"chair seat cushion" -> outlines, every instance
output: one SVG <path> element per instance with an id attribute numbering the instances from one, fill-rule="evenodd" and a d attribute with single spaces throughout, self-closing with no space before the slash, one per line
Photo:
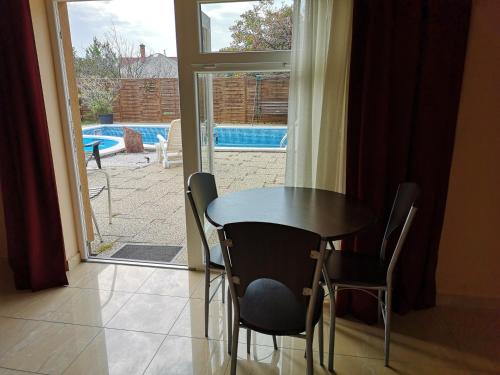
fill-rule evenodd
<path id="1" fill-rule="evenodd" d="M 338 251 L 334 250 L 329 255 L 326 262 L 328 274 L 332 283 L 346 284 L 360 286 L 386 286 L 386 268 L 382 261 L 377 257 L 348 251 Z"/>
<path id="2" fill-rule="evenodd" d="M 244 326 L 261 333 L 277 335 L 295 335 L 305 332 L 307 306 L 303 299 L 298 299 L 287 286 L 277 281 L 263 278 L 253 281 L 247 288 L 244 296 L 239 298 L 240 304 L 240 312 L 241 322 Z M 320 286 L 314 313 L 313 320 L 314 325 L 318 322 L 324 298 L 324 290 Z"/>
<path id="3" fill-rule="evenodd" d="M 210 248 L 210 266 L 211 268 L 224 269 L 224 264 L 222 252 L 220 245 L 221 244 L 216 244 Z"/>

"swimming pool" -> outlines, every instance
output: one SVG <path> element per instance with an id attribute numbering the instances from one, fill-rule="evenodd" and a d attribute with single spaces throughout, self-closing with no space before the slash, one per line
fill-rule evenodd
<path id="1" fill-rule="evenodd" d="M 276 149 L 285 148 L 286 144 L 286 140 L 285 138 L 287 131 L 286 127 L 262 126 L 218 126 L 214 128 L 214 140 L 215 148 L 241 148 Z"/>
<path id="2" fill-rule="evenodd" d="M 155 125 L 149 124 L 141 125 L 129 124 L 119 125 L 115 124 L 113 125 L 102 125 L 86 127 L 81 131 L 85 135 L 95 135 L 117 137 L 123 138 L 123 127 L 129 128 L 137 132 L 141 133 L 143 142 L 145 145 L 149 145 L 154 147 L 154 144 L 158 142 L 157 134 L 159 134 L 166 138 L 168 134 L 168 129 L 169 125 Z"/>
<path id="3" fill-rule="evenodd" d="M 214 146 L 215 150 L 238 151 L 250 151 L 254 150 L 265 151 L 285 151 L 287 142 L 286 138 L 287 130 L 286 126 L 259 126 L 237 125 L 219 125 L 214 127 Z M 159 134 L 166 138 L 168 134 L 169 124 L 115 124 L 111 125 L 100 125 L 85 127 L 81 132 L 86 136 L 104 136 L 118 138 L 123 138 L 123 127 L 127 127 L 142 134 L 145 149 L 154 149 L 154 144 L 158 142 L 157 135 Z"/>
<path id="4" fill-rule="evenodd" d="M 123 138 L 119 137 L 109 136 L 95 136 L 83 135 L 82 137 L 84 152 L 92 152 L 93 148 L 94 147 L 90 144 L 96 141 L 100 141 L 99 148 L 100 154 L 103 156 L 115 153 L 124 150 L 124 143 Z"/>

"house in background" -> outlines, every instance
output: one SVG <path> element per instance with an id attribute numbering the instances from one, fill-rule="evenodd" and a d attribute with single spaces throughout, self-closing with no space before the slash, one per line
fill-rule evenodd
<path id="1" fill-rule="evenodd" d="M 177 57 L 169 57 L 162 53 L 154 53 L 148 56 L 146 54 L 146 47 L 144 44 L 140 44 L 140 56 L 136 57 L 122 57 L 120 63 L 120 73 L 123 78 L 178 78 L 178 74 Z"/>

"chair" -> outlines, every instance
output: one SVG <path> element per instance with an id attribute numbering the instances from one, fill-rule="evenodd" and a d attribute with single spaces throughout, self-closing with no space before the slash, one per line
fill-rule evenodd
<path id="1" fill-rule="evenodd" d="M 231 374 L 236 374 L 237 353 L 239 328 L 243 327 L 265 334 L 276 336 L 294 336 L 306 339 L 307 374 L 313 374 L 313 354 L 312 350 L 314 327 L 319 323 L 320 362 L 323 362 L 322 317 L 324 292 L 319 283 L 326 245 L 317 234 L 305 230 L 277 224 L 249 222 L 227 224 L 218 230 L 229 286 L 228 310 L 231 303 L 234 309 L 234 318 L 231 342 Z M 250 336 L 247 330 L 247 352 L 250 352 Z M 228 316 L 231 318 L 231 309 Z"/>
<path id="2" fill-rule="evenodd" d="M 205 210 L 211 201 L 218 197 L 215 179 L 212 174 L 199 172 L 191 175 L 188 179 L 188 185 L 187 194 L 195 219 L 202 242 L 205 256 L 205 315 L 205 337 L 208 337 L 209 311 L 209 304 L 222 284 L 222 301 L 224 304 L 225 286 L 225 275 L 223 259 L 220 244 L 209 247 L 204 228 L 202 223 Z M 220 276 L 221 280 L 211 297 L 209 294 L 210 284 L 215 281 Z M 210 278 L 212 269 L 219 271 L 219 275 L 211 280 Z"/>
<path id="3" fill-rule="evenodd" d="M 330 307 L 330 341 L 328 370 L 333 371 L 335 316 L 335 292 L 340 290 L 351 289 L 364 291 L 378 300 L 379 317 L 383 317 L 385 328 L 384 346 L 385 362 L 388 367 L 389 357 L 392 287 L 393 273 L 407 235 L 417 210 L 415 203 L 419 194 L 419 187 L 414 183 L 401 183 L 398 188 L 382 241 L 379 257 L 345 251 L 338 251 L 333 248 L 327 255 L 324 270 L 326 280 L 331 300 Z M 394 239 L 393 234 L 400 229 L 396 244 L 391 256 L 387 250 L 387 245 Z M 367 290 L 378 291 L 377 296 Z"/>
<path id="4" fill-rule="evenodd" d="M 86 146 L 92 146 L 92 152 L 85 152 L 86 162 L 87 167 L 89 162 L 93 157 L 95 159 L 98 169 L 91 169 L 87 168 L 87 176 L 94 174 L 103 174 L 106 180 L 106 184 L 97 186 L 89 187 L 89 199 L 91 200 L 98 197 L 104 190 L 107 190 L 108 206 L 108 216 L 109 224 L 112 224 L 111 192 L 110 178 L 108 174 L 102 170 L 99 148 L 100 141 L 95 141 L 85 145 Z M 92 217 L 97 234 L 99 238 L 100 242 L 103 242 L 98 225 L 96 218 L 95 213 L 91 205 L 90 206 Z"/>
<path id="5" fill-rule="evenodd" d="M 159 141 L 158 149 L 162 163 L 164 168 L 170 168 L 171 165 L 177 163 L 182 163 L 182 149 L 181 126 L 181 119 L 176 119 L 178 120 L 173 120 L 170 125 L 166 141 L 162 135 L 158 134 L 157 137 Z"/>

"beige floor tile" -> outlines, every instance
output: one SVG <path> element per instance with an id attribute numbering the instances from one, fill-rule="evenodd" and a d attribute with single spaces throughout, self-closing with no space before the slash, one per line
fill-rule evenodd
<path id="1" fill-rule="evenodd" d="M 168 336 L 163 343 L 158 352 L 145 373 L 145 375 L 159 375 L 163 374 L 176 375 L 207 375 L 224 374 L 226 368 L 229 361 L 229 356 L 228 356 L 223 342 L 216 340 L 196 339 L 192 338 Z"/>
<path id="2" fill-rule="evenodd" d="M 220 278 L 210 284 L 210 297 L 214 292 L 216 288 L 218 288 L 217 292 L 213 298 L 212 301 L 221 301 L 222 299 L 222 292 L 223 294 L 222 286 L 218 287 L 218 286 L 220 282 Z M 204 299 L 205 289 L 204 291 L 205 286 L 204 277 L 203 280 L 194 291 L 192 295 L 191 294 L 191 298 Z M 228 284 L 226 279 L 226 286 L 225 297 L 227 297 L 227 288 Z M 211 279 L 218 275 L 216 274 L 212 274 Z"/>
<path id="3" fill-rule="evenodd" d="M 170 331 L 170 335 L 174 335 L 197 338 L 205 338 L 204 333 L 204 301 L 200 299 L 190 299 L 186 306 Z M 227 336 L 227 324 L 226 305 L 225 305 L 218 301 L 213 301 L 209 307 L 209 339 L 225 340 Z"/>
<path id="4" fill-rule="evenodd" d="M 138 291 L 138 293 L 156 294 L 170 296 L 189 297 L 200 284 L 204 278 L 204 274 L 201 272 L 196 272 L 184 270 L 160 269 L 156 269 L 149 279 L 144 283 Z"/>
<path id="5" fill-rule="evenodd" d="M 24 375 L 35 374 L 32 372 L 28 372 L 15 370 L 3 368 L 0 368 L 0 375 Z"/>
<path id="6" fill-rule="evenodd" d="M 452 335 L 458 344 L 458 348 L 459 354 L 468 367 L 473 370 L 490 371 L 496 373 L 500 373 L 500 311 L 495 309 L 479 308 L 470 307 L 468 308 L 446 307 L 448 308 L 441 308 L 443 316 L 452 333 Z"/>
<path id="7" fill-rule="evenodd" d="M 423 374 L 436 375 L 492 375 L 491 372 L 474 371 L 464 368 L 459 368 L 455 367 L 451 368 L 447 367 L 437 367 L 431 366 L 424 364 L 419 364 L 396 362 L 392 362 L 389 368 L 383 367 L 381 363 L 377 367 L 381 369 L 378 373 L 385 375 L 394 375 L 398 374 L 407 375 L 419 375 Z"/>
<path id="8" fill-rule="evenodd" d="M 155 333 L 168 334 L 172 327 L 184 308 L 188 300 L 187 298 L 154 295 L 140 294 L 134 295 L 106 326 L 112 328 L 150 332 Z"/>
<path id="9" fill-rule="evenodd" d="M 89 276 L 91 274 L 96 274 L 100 272 L 111 266 L 107 264 L 88 262 L 80 262 L 72 269 L 67 273 L 68 280 L 70 286 L 74 286 L 81 280 L 85 277 Z"/>
<path id="10" fill-rule="evenodd" d="M 210 340 L 204 339 L 203 273 L 175 270 L 84 263 L 69 272 L 70 283 L 74 288 L 56 288 L 37 293 L 9 291 L 0 291 L 0 336 L 0 375 L 12 375 L 25 371 L 55 374 L 63 372 L 69 365 L 68 374 L 142 374 L 148 365 L 147 374 L 179 373 L 200 374 L 229 373 L 229 358 L 227 354 L 227 306 L 220 301 L 221 291 L 210 305 Z M 500 315 L 498 311 L 474 307 L 439 306 L 435 308 L 411 313 L 404 316 L 393 315 L 390 368 L 383 367 L 383 329 L 381 325 L 369 326 L 350 319 L 337 319 L 335 369 L 338 374 L 485 374 L 500 373 L 500 340 L 498 334 L 500 327 Z M 250 357 L 246 353 L 246 329 L 241 329 L 238 350 L 238 374 L 303 374 L 305 370 L 304 348 L 305 340 L 278 336 L 279 351 L 273 350 L 271 337 L 253 332 Z M 325 306 L 325 365 L 327 360 L 329 319 L 327 306 Z M 318 342 L 315 338 L 315 374 L 327 373 L 325 368 L 319 367 Z M 110 328 L 102 329 L 85 325 L 101 326 L 107 323 Z M 8 316 L 27 319 L 12 319 Z"/>
<path id="11" fill-rule="evenodd" d="M 109 290 L 127 292 L 136 292 L 139 288 L 154 271 L 154 268 L 122 265 L 107 265 L 105 268 L 99 269 L 98 273 L 92 272 L 82 278 L 73 285 L 80 288 L 85 288 L 105 290 Z"/>
<path id="12" fill-rule="evenodd" d="M 412 312 L 403 316 L 397 314 L 393 314 L 393 320 L 391 338 L 391 358 L 397 361 L 426 365 L 426 366 L 459 368 L 464 366 L 463 359 L 458 348 L 457 342 L 446 323 L 446 319 L 440 307 Z M 383 341 L 381 336 L 379 341 Z"/>
<path id="13" fill-rule="evenodd" d="M 0 331 L 2 335 L 0 347 L 0 367 L 5 367 L 13 369 L 51 374 L 61 374 L 64 370 L 99 332 L 97 328 L 74 325 L 16 319 L 0 318 Z"/>
<path id="14" fill-rule="evenodd" d="M 441 367 L 460 368 L 464 367 L 462 359 L 456 346 L 442 342 L 435 342 L 427 340 L 417 339 L 413 337 L 403 336 L 396 334 L 392 334 L 391 343 L 391 351 L 390 356 L 391 360 L 416 364 L 420 364 L 424 366 L 436 368 Z M 380 345 L 383 345 L 383 340 L 380 338 Z M 383 352 L 381 351 L 380 358 L 383 358 Z"/>
<path id="15" fill-rule="evenodd" d="M 101 332 L 71 365 L 64 373 L 68 375 L 125 375 L 134 375 L 142 374 L 145 370 L 164 339 L 164 335 L 107 329 Z"/>
<path id="16" fill-rule="evenodd" d="M 373 359 L 360 357 L 356 357 L 340 355 L 336 355 L 334 366 L 335 374 L 340 375 L 362 375 L 366 374 L 373 375 L 472 375 L 474 374 L 462 369 L 442 367 L 437 367 L 420 364 L 392 361 L 391 362 L 389 367 L 384 367 L 384 361 L 379 359 Z"/>
<path id="17" fill-rule="evenodd" d="M 169 334 L 173 335 L 198 338 L 204 338 L 204 300 L 191 298 L 172 328 Z M 209 308 L 209 339 L 223 340 L 227 342 L 227 305 L 223 304 L 219 301 L 211 301 Z M 277 337 L 277 343 L 279 347 L 299 349 L 305 349 L 305 340 L 299 338 L 285 337 Z M 272 336 L 262 334 L 252 331 L 251 340 L 252 345 L 273 346 Z M 245 346 L 247 341 L 246 329 L 241 328 L 238 340 L 241 346 Z M 324 333 L 324 346 L 325 353 L 328 349 L 328 343 L 327 330 Z M 319 351 L 317 336 L 315 331 L 314 350 Z"/>
<path id="18" fill-rule="evenodd" d="M 285 349 L 275 350 L 271 347 L 265 346 L 253 346 L 250 354 L 246 354 L 246 346 L 240 345 L 238 349 L 237 366 L 237 375 L 272 374 L 302 375 L 306 373 L 306 360 L 304 357 L 304 351 L 300 350 Z M 316 375 L 323 374 L 330 374 L 325 367 L 320 366 L 318 357 L 314 355 L 314 372 Z M 226 370 L 226 375 L 230 375 L 230 363 Z"/>
<path id="19" fill-rule="evenodd" d="M 79 289 L 75 288 L 76 293 L 55 311 L 47 315 L 45 319 L 51 321 L 103 327 L 123 306 L 133 295 L 129 293 L 103 290 L 85 289 Z"/>
<path id="20" fill-rule="evenodd" d="M 276 351 L 273 348 L 265 346 L 252 346 L 251 353 L 247 355 L 245 347 L 239 347 L 238 353 L 237 372 L 238 375 L 261 374 L 288 374 L 292 375 L 297 374 L 305 374 L 307 366 L 303 350 L 298 350 L 286 348 L 282 348 Z M 450 375 L 454 374 L 461 375 L 470 374 L 467 370 L 452 368 L 427 366 L 416 364 L 411 364 L 393 361 L 390 368 L 384 367 L 383 360 L 341 355 L 335 355 L 334 369 L 336 375 L 395 374 L 400 374 L 417 375 L 423 374 Z M 313 359 L 314 360 L 314 374 L 331 374 L 327 369 L 327 357 L 324 358 L 324 366 L 320 366 L 319 357 L 316 352 Z M 230 363 L 226 370 L 226 375 L 230 375 Z"/>
<path id="21" fill-rule="evenodd" d="M 285 336 L 276 337 L 277 344 L 279 348 L 292 349 L 300 350 L 304 351 L 306 347 L 306 343 L 305 339 L 301 338 Z M 251 334 L 251 343 L 252 347 L 256 345 L 272 347 L 274 346 L 272 336 L 259 333 L 252 331 Z M 239 345 L 246 346 L 247 338 L 247 333 L 245 328 L 241 328 L 239 336 Z M 313 349 L 317 353 L 319 350 L 319 333 L 316 327 L 314 334 Z M 324 328 L 324 353 L 328 353 L 328 332 L 325 325 Z"/>
<path id="22" fill-rule="evenodd" d="M 30 319 L 43 320 L 56 311 L 70 298 L 75 294 L 75 289 L 66 287 L 60 287 L 58 288 L 53 288 L 37 292 L 25 291 L 13 291 L 7 294 L 0 294 L 0 316 L 23 318 Z"/>
<path id="23" fill-rule="evenodd" d="M 403 317 L 393 314 L 393 327 L 391 335 L 390 359 L 396 361 L 407 363 L 416 363 L 435 368 L 443 367 L 458 368 L 464 366 L 454 341 L 447 330 L 440 321 L 431 319 L 430 315 L 426 317 L 421 311 Z M 370 326 L 353 320 L 337 318 L 335 334 L 335 354 L 380 359 L 384 359 L 384 336 L 383 325 Z M 325 335 L 329 332 L 329 319 L 325 317 Z M 325 347 L 329 341 L 325 338 Z"/>

